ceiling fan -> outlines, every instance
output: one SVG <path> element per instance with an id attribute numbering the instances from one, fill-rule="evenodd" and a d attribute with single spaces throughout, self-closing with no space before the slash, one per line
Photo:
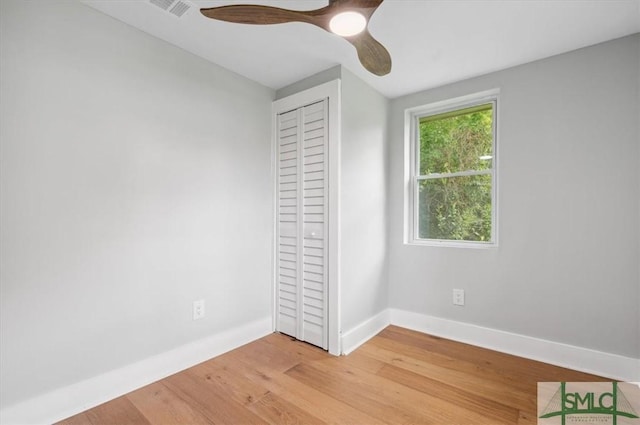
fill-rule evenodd
<path id="1" fill-rule="evenodd" d="M 235 23 L 264 25 L 294 22 L 300 22 L 312 24 L 342 37 L 356 48 L 360 62 L 367 70 L 376 75 L 381 76 L 388 74 L 391 70 L 392 63 L 390 55 L 386 48 L 369 33 L 368 26 L 370 18 L 384 0 L 329 0 L 328 6 L 319 9 L 306 11 L 292 10 L 260 5 L 231 5 L 201 9 L 201 13 L 208 18 Z"/>

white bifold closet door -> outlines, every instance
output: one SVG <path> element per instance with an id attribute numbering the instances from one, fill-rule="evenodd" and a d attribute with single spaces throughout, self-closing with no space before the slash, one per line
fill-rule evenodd
<path id="1" fill-rule="evenodd" d="M 277 295 L 277 310 L 276 329 L 280 332 L 323 348 L 328 349 L 327 239 L 328 211 L 327 158 L 328 127 L 327 100 L 323 100 L 277 116 L 277 166 L 278 170 L 277 185 Z"/>

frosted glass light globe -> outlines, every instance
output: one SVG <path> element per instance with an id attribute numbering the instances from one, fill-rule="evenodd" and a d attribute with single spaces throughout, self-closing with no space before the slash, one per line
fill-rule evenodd
<path id="1" fill-rule="evenodd" d="M 365 17 L 359 13 L 350 11 L 337 14 L 330 21 L 329 26 L 331 31 L 336 34 L 343 37 L 348 37 L 356 35 L 363 31 L 365 29 L 367 22 Z"/>

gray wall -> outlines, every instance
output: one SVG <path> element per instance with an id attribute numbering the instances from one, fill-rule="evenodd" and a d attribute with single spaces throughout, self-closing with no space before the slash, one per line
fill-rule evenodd
<path id="1" fill-rule="evenodd" d="M 273 92 L 75 2 L 31 2 L 2 0 L 1 5 L 1 225 L 1 407 L 88 378 L 226 329 L 271 315 L 271 246 L 270 111 Z M 192 301 L 202 298 L 207 301 L 207 316 L 201 321 L 191 321 Z"/>
<path id="2" fill-rule="evenodd" d="M 389 290 L 391 307 L 633 357 L 640 357 L 638 312 L 639 286 L 639 105 L 638 86 L 640 34 L 481 77 L 396 99 L 391 104 L 390 135 L 390 199 Z M 459 249 L 403 245 L 403 110 L 407 108 L 493 88 L 501 89 L 499 124 L 499 247 L 495 249 Z M 451 302 L 451 288 L 465 288 L 467 297 L 466 307 L 454 307 Z"/>
<path id="3" fill-rule="evenodd" d="M 342 330 L 346 332 L 388 307 L 387 265 L 386 261 L 387 233 L 386 194 L 388 146 L 386 139 L 389 101 L 345 68 L 342 69 L 342 80 L 341 199 L 340 211 L 341 229 L 341 264 Z"/>

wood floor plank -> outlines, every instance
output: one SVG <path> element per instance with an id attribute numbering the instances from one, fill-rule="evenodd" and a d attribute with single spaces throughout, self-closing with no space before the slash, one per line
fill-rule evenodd
<path id="1" fill-rule="evenodd" d="M 249 409 L 270 423 L 276 425 L 280 424 L 287 425 L 324 425 L 326 424 L 311 413 L 300 408 L 294 404 L 272 393 L 269 393 L 265 396 L 248 406 Z"/>
<path id="2" fill-rule="evenodd" d="M 323 350 L 319 348 L 304 342 L 295 340 L 294 338 L 281 334 L 274 334 L 269 337 L 262 339 L 261 341 L 272 346 L 277 348 L 281 354 L 285 354 L 288 356 L 294 356 L 296 361 L 309 360 L 316 360 L 329 358 L 333 357 Z"/>
<path id="3" fill-rule="evenodd" d="M 369 341 L 371 345 L 391 351 L 396 352 L 401 352 L 409 356 L 437 366 L 458 371 L 475 376 L 481 379 L 493 381 L 506 386 L 519 388 L 526 391 L 530 391 L 532 383 L 530 379 L 523 379 L 522 374 L 508 373 L 500 369 L 494 364 L 476 359 L 471 360 L 466 358 L 465 352 L 466 346 L 463 345 L 459 347 L 463 351 L 463 355 L 447 355 L 425 349 L 420 347 L 416 344 L 403 338 L 394 339 L 389 337 L 390 333 L 386 332 L 386 338 L 380 334 Z M 437 341 L 444 341 L 449 342 L 441 339 Z"/>
<path id="4" fill-rule="evenodd" d="M 115 399 L 107 403 L 98 406 L 86 412 L 86 415 L 91 425 L 109 425 L 120 424 L 143 425 L 150 425 L 150 423 L 134 405 L 129 400 L 126 396 Z"/>
<path id="5" fill-rule="evenodd" d="M 418 374 L 430 379 L 449 385 L 462 390 L 473 389 L 488 399 L 515 407 L 516 409 L 535 410 L 537 394 L 533 391 L 535 387 L 528 392 L 524 392 L 518 389 L 509 387 L 495 382 L 482 379 L 463 372 L 434 365 L 416 358 L 415 354 L 409 355 L 401 348 L 396 351 L 386 350 L 373 345 L 368 345 L 361 348 L 365 353 L 384 362 Z"/>
<path id="6" fill-rule="evenodd" d="M 322 362 L 314 362 L 313 366 L 322 371 L 325 375 L 337 378 L 343 386 L 350 386 L 364 390 L 366 394 L 378 403 L 393 399 L 393 405 L 418 418 L 424 423 L 425 418 L 429 421 L 436 419 L 436 423 L 462 423 L 477 424 L 486 423 L 490 419 L 478 411 L 473 410 L 462 404 L 458 400 L 452 403 L 439 397 L 416 390 L 404 384 L 376 375 L 369 374 L 357 368 L 346 367 L 338 368 L 332 367 Z M 496 424 L 505 424 L 509 422 L 499 422 L 495 420 Z M 398 397 L 399 393 L 403 396 Z"/>
<path id="7" fill-rule="evenodd" d="M 132 392 L 126 396 L 151 424 L 200 425 L 211 425 L 213 422 L 209 420 L 193 406 L 179 397 L 168 388 L 161 382 L 157 382 Z"/>
<path id="8" fill-rule="evenodd" d="M 233 362 L 234 366 L 228 366 L 222 363 L 222 360 L 212 359 L 214 360 L 200 364 L 189 371 L 195 376 L 203 376 L 212 387 L 212 390 L 220 394 L 224 394 L 239 404 L 246 406 L 260 399 L 269 393 L 268 389 L 250 380 L 233 370 L 237 361 Z"/>
<path id="9" fill-rule="evenodd" d="M 453 387 L 441 382 L 435 381 L 413 372 L 390 365 L 385 365 L 378 373 L 378 375 L 385 378 L 414 389 L 429 395 L 464 407 L 478 413 L 486 418 L 490 419 L 491 423 L 511 425 L 518 422 L 519 412 L 516 408 L 505 405 L 486 398 L 474 392 Z"/>
<path id="10" fill-rule="evenodd" d="M 68 418 L 63 421 L 59 422 L 57 423 L 59 424 L 72 425 L 91 425 L 91 422 L 89 418 L 86 413 L 83 412 Z"/>
<path id="11" fill-rule="evenodd" d="M 234 373 L 238 373 L 262 386 L 266 389 L 304 410 L 311 412 L 325 423 L 332 424 L 358 424 L 381 425 L 385 423 L 370 415 L 365 412 L 355 409 L 344 402 L 327 395 L 284 374 L 272 370 L 267 364 L 249 364 L 242 360 L 227 358 L 215 359 L 221 364 L 228 366 Z"/>
<path id="12" fill-rule="evenodd" d="M 282 373 L 299 363 L 305 356 L 310 358 L 329 357 L 329 354 L 316 347 L 311 347 L 304 343 L 297 341 L 292 341 L 290 337 L 278 334 L 272 334 L 265 338 L 259 340 L 240 349 L 225 354 L 220 357 L 230 357 L 251 363 L 255 363 L 259 358 L 261 363 L 268 366 L 271 371 Z"/>
<path id="13" fill-rule="evenodd" d="M 172 391 L 177 394 L 180 398 L 196 406 L 198 410 L 209 420 L 215 424 L 231 424 L 235 423 L 250 424 L 258 424 L 263 425 L 268 423 L 231 398 L 227 393 L 222 394 L 217 391 L 217 387 L 210 384 L 210 380 L 203 376 L 194 375 L 190 370 L 186 371 L 166 378 L 163 383 Z"/>
<path id="14" fill-rule="evenodd" d="M 535 412 L 524 412 L 520 411 L 519 416 L 517 424 L 520 425 L 536 425 L 538 424 L 538 420 L 537 415 Z"/>
<path id="15" fill-rule="evenodd" d="M 332 357 L 320 360 L 325 364 L 334 367 L 354 367 L 371 374 L 377 374 L 385 365 L 385 363 L 366 355 L 363 351 L 358 350 L 346 356 Z M 313 364 L 314 360 L 307 363 Z"/>
<path id="16" fill-rule="evenodd" d="M 511 357 L 500 353 L 496 353 L 497 357 L 491 360 L 483 359 L 481 355 L 470 357 L 467 352 L 469 348 L 464 344 L 457 346 L 459 352 L 454 351 L 456 346 L 447 347 L 451 341 L 429 336 L 423 345 L 429 346 L 440 343 L 446 347 L 439 347 L 435 350 L 426 349 L 417 342 L 404 338 L 405 334 L 402 334 L 403 338 L 390 337 L 389 335 L 399 335 L 386 332 L 384 336 L 380 335 L 371 340 L 372 345 L 392 351 L 399 351 L 409 356 L 434 365 L 471 375 L 483 380 L 491 381 L 503 386 L 516 388 L 528 392 L 538 382 L 530 377 L 528 372 L 524 372 L 520 369 L 510 373 L 509 364 Z M 500 369 L 500 364 L 505 364 L 504 369 Z M 447 352 L 450 354 L 444 354 L 440 352 Z M 474 350 L 478 347 L 474 347 L 470 350 Z"/>
<path id="17" fill-rule="evenodd" d="M 345 382 L 339 377 L 329 374 L 310 365 L 302 363 L 286 372 L 287 375 L 330 396 L 342 401 L 358 410 L 365 412 L 388 423 L 436 424 L 435 419 L 431 420 L 427 416 L 416 415 L 410 410 L 406 410 L 396 405 L 398 401 L 391 398 L 386 398 L 380 389 L 367 385 L 357 385 Z"/>

